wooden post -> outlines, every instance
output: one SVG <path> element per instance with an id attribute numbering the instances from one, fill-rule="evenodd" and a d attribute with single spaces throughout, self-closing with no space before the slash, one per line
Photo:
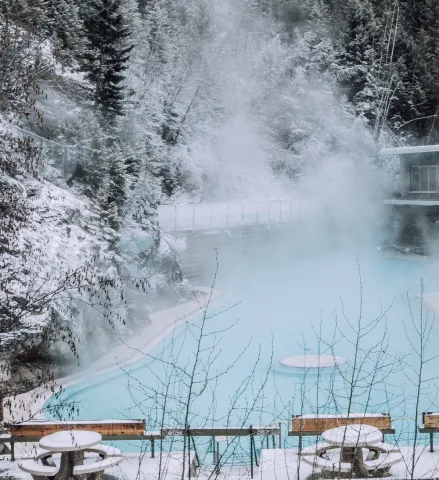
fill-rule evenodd
<path id="1" fill-rule="evenodd" d="M 151 458 L 155 458 L 155 441 L 153 438 L 151 441 Z"/>
<path id="2" fill-rule="evenodd" d="M 433 452 L 434 451 L 433 444 L 433 434 L 434 433 L 430 432 L 430 452 Z"/>

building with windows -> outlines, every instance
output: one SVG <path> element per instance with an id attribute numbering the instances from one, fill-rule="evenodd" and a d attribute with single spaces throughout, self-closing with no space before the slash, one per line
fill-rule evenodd
<path id="1" fill-rule="evenodd" d="M 414 205 L 415 204 L 432 205 L 439 205 L 439 145 L 433 145 L 431 146 L 403 147 L 385 149 L 381 151 L 381 155 L 399 155 L 401 164 L 401 180 L 398 192 L 397 198 L 386 201 L 386 203 Z M 430 201 L 435 203 L 424 203 Z"/>
<path id="2" fill-rule="evenodd" d="M 438 253 L 439 243 L 439 144 L 430 146 L 400 147 L 381 150 L 381 155 L 398 155 L 400 159 L 400 183 L 393 198 L 384 200 L 384 203 L 390 206 L 390 216 L 396 222 L 398 226 L 394 241 L 399 245 L 424 251 Z"/>

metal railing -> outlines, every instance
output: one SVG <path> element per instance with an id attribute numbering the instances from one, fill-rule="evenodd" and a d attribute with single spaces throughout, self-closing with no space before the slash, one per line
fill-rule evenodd
<path id="1" fill-rule="evenodd" d="M 32 139 L 37 152 L 41 160 L 42 170 L 40 173 L 45 177 L 51 179 L 60 179 L 66 182 L 72 177 L 79 163 L 85 163 L 92 160 L 92 156 L 100 152 L 100 142 L 110 137 L 105 138 L 84 140 L 72 145 L 64 144 L 48 139 L 16 125 L 8 124 L 4 124 L 5 129 L 9 131 L 13 136 L 21 139 L 28 138 Z M 85 144 L 93 142 L 96 144 L 98 148 L 92 148 Z"/>
<path id="2" fill-rule="evenodd" d="M 302 208 L 301 201 L 296 199 L 287 199 L 283 200 L 275 200 L 252 202 L 220 203 L 180 204 L 170 205 L 160 205 L 158 209 L 158 217 L 160 228 L 165 232 L 177 232 L 201 230 L 225 229 L 232 227 L 288 223 L 300 217 Z"/>

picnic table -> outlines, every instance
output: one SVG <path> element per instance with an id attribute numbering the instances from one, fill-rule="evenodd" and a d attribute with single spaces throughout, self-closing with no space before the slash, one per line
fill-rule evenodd
<path id="1" fill-rule="evenodd" d="M 382 442 L 384 434 L 378 429 L 368 424 L 350 424 L 326 430 L 322 433 L 323 443 L 312 446 L 302 451 L 303 461 L 336 476 L 340 473 L 353 473 L 360 478 L 366 478 L 371 476 L 381 476 L 388 473 L 392 465 L 403 460 L 399 449 Z M 338 461 L 331 457 L 331 452 L 339 448 L 340 453 Z M 366 458 L 363 457 L 366 451 Z"/>
<path id="2" fill-rule="evenodd" d="M 123 460 L 120 450 L 104 445 L 100 445 L 102 437 L 98 432 L 68 430 L 57 432 L 42 438 L 38 444 L 43 451 L 34 458 L 23 460 L 19 465 L 20 469 L 31 474 L 35 480 L 52 477 L 56 480 L 67 480 L 79 475 L 84 475 L 84 478 L 98 479 L 104 470 L 118 464 Z M 54 457 L 59 454 L 61 455 L 60 462 L 56 463 Z M 95 455 L 91 457 L 92 462 L 85 462 L 86 456 L 90 458 L 90 453 Z"/>
<path id="3" fill-rule="evenodd" d="M 322 433 L 323 440 L 328 444 L 341 447 L 341 453 L 340 458 L 342 463 L 343 462 L 352 464 L 352 470 L 357 476 L 364 477 L 368 477 L 368 471 L 364 461 L 362 448 L 372 446 L 382 442 L 383 438 L 382 432 L 375 427 L 364 424 L 352 424 L 330 429 Z"/>

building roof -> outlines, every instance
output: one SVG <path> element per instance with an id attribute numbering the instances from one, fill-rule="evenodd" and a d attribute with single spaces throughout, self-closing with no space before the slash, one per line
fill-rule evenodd
<path id="1" fill-rule="evenodd" d="M 396 155 L 413 154 L 420 153 L 439 152 L 439 145 L 427 145 L 425 146 L 399 147 L 381 149 L 380 153 L 384 155 Z"/>
<path id="2" fill-rule="evenodd" d="M 426 200 L 406 199 L 387 199 L 383 201 L 384 204 L 399 205 L 403 205 L 424 206 L 439 206 L 439 200 Z"/>

